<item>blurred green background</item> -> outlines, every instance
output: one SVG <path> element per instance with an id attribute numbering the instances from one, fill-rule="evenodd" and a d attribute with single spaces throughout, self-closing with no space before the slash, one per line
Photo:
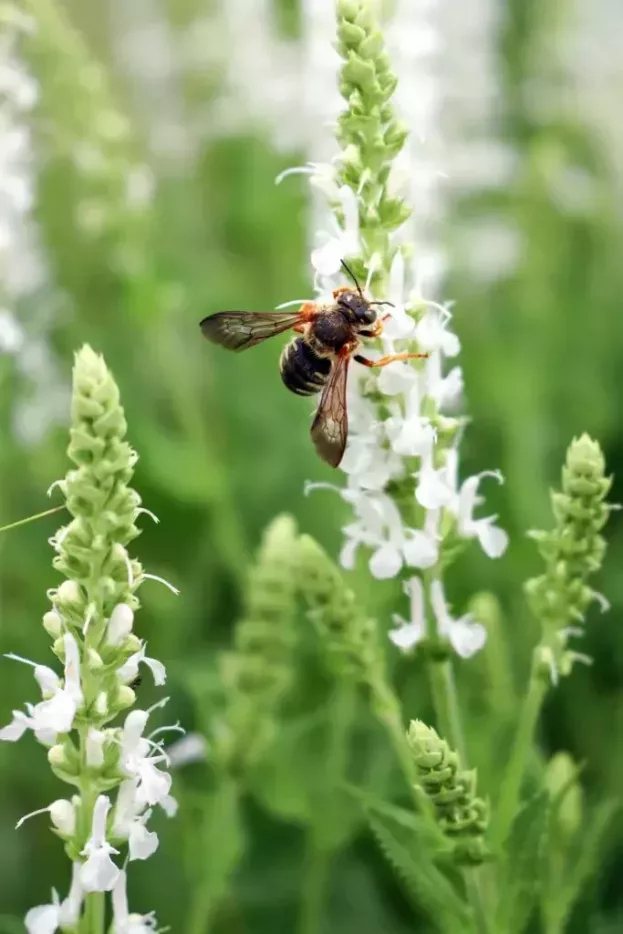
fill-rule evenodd
<path id="1" fill-rule="evenodd" d="M 306 138 L 283 141 L 270 114 L 244 101 L 245 73 L 239 73 L 238 95 L 227 96 L 226 61 L 238 30 L 246 48 L 268 12 L 272 41 L 289 48 L 276 89 L 296 80 L 288 68 L 304 54 L 308 18 L 294 0 L 224 8 L 195 0 L 68 2 L 27 2 L 40 27 L 20 48 L 23 61 L 39 83 L 39 103 L 27 119 L 32 135 L 35 198 L 30 223 L 42 276 L 9 286 L 7 300 L 26 333 L 20 353 L 0 355 L 0 525 L 48 507 L 45 490 L 67 470 L 64 402 L 45 409 L 68 386 L 73 350 L 85 341 L 103 352 L 120 385 L 132 441 L 140 455 L 135 485 L 161 525 L 147 521 L 135 551 L 148 570 L 180 586 L 177 599 L 154 583 L 142 588 L 138 630 L 169 669 L 170 714 L 191 729 L 206 720 L 218 651 L 228 644 L 241 607 L 245 575 L 266 523 L 284 510 L 335 555 L 348 509 L 329 494 L 302 495 L 305 480 L 335 480 L 309 446 L 307 404 L 284 391 L 277 371 L 278 341 L 238 359 L 202 342 L 197 321 L 222 307 L 264 309 L 310 292 L 308 253 L 309 209 L 305 182 L 273 185 L 277 172 L 310 158 Z M 497 104 L 481 135 L 512 155 L 513 169 L 499 186 L 469 180 L 447 190 L 442 227 L 450 271 L 443 295 L 455 300 L 454 323 L 460 336 L 470 424 L 464 442 L 463 474 L 500 467 L 507 482 L 488 502 L 512 537 L 508 553 L 496 563 L 471 550 L 456 564 L 449 585 L 455 609 L 464 607 L 476 590 L 494 591 L 499 598 L 509 670 L 501 675 L 510 707 L 525 678 L 536 629 L 522 599 L 521 584 L 539 565 L 525 531 L 550 524 L 548 499 L 570 438 L 586 430 L 601 442 L 615 480 L 612 501 L 623 501 L 623 436 L 621 414 L 623 235 L 621 154 L 605 126 L 620 119 L 591 77 L 590 55 L 559 62 L 556 50 L 600 14 L 609 29 L 621 32 L 621 11 L 584 2 L 564 9 L 554 0 L 498 0 L 488 41 Z M 592 611 L 582 649 L 595 658 L 592 668 L 579 667 L 549 698 L 541 733 L 544 750 L 566 749 L 585 766 L 582 781 L 588 801 L 619 794 L 623 781 L 623 577 L 623 525 L 616 512 L 608 528 L 609 554 L 598 588 L 613 602 L 609 614 Z M 63 794 L 31 737 L 0 747 L 0 930 L 13 934 L 27 908 L 47 900 L 50 885 L 66 890 L 66 868 L 59 844 L 40 817 L 14 833 L 17 818 Z M 232 899 L 216 928 L 231 933 L 294 930 L 303 849 L 301 824 L 258 795 L 245 802 L 251 844 L 236 877 Z M 49 663 L 48 639 L 39 623 L 47 607 L 45 589 L 57 584 L 47 540 L 59 522 L 56 516 L 0 536 L 0 649 Z M 409 907 L 370 838 L 358 827 L 333 863 L 326 930 L 363 933 L 414 930 Z M 188 921 L 190 862 L 203 858 L 188 847 L 188 820 L 160 822 L 161 847 L 149 862 L 131 866 L 132 904 L 180 932 Z M 605 840 L 599 875 L 576 908 L 570 931 L 603 934 L 623 930 L 623 826 L 618 821 Z M 485 780 L 495 774 L 496 754 L 482 709 L 477 658 L 465 678 L 472 748 Z M 0 675 L 0 723 L 34 693 L 30 671 L 6 660 Z M 391 609 L 405 610 L 397 586 L 372 584 L 363 565 L 353 574 L 361 600 L 389 626 Z M 418 664 L 394 660 L 409 716 L 431 715 Z M 206 776 L 197 765 L 176 776 L 177 793 L 199 793 Z M 471 144 L 468 130 L 453 135 L 455 154 Z M 154 700 L 147 677 L 138 691 L 145 705 Z M 510 262 L 497 258 L 509 236 L 514 245 Z M 237 29 L 218 32 L 226 11 Z M 487 4 L 473 2 L 474 23 Z M 11 262 L 29 261 L 22 246 Z"/>

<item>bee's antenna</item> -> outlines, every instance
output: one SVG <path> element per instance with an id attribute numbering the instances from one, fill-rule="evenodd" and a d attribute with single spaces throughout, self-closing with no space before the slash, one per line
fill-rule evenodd
<path id="1" fill-rule="evenodd" d="M 342 258 L 341 264 L 347 273 L 352 279 L 356 287 L 359 294 L 364 301 L 365 299 L 362 290 L 358 281 L 355 275 L 352 270 Z"/>
<path id="2" fill-rule="evenodd" d="M 380 300 L 378 301 L 373 301 L 369 303 L 370 305 L 375 306 L 381 305 L 386 306 L 395 307 L 395 304 L 393 302 L 385 300 Z"/>

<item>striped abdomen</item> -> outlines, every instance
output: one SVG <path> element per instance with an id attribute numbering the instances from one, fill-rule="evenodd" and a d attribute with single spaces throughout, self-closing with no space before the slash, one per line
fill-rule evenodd
<path id="1" fill-rule="evenodd" d="M 294 339 L 286 345 L 281 355 L 280 362 L 280 371 L 282 379 L 287 388 L 296 394 L 305 395 L 311 395 L 320 391 L 323 387 L 331 369 L 331 360 L 326 357 L 319 356 L 304 339 L 299 337 Z"/>

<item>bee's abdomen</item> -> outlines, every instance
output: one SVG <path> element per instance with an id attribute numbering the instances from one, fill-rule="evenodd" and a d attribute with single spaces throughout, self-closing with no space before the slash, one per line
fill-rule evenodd
<path id="1" fill-rule="evenodd" d="M 282 379 L 287 388 L 296 394 L 305 395 L 311 395 L 318 392 L 323 388 L 331 368 L 331 360 L 320 356 L 301 338 L 294 338 L 283 350 L 280 360 L 280 371 Z"/>

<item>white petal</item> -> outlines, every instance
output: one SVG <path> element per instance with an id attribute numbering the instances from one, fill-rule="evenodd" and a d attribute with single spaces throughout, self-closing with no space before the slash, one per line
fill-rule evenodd
<path id="1" fill-rule="evenodd" d="M 137 789 L 137 801 L 141 802 L 147 805 L 152 806 L 161 802 L 168 794 L 170 790 L 172 782 L 171 776 L 167 773 L 158 769 L 150 761 L 146 760 L 140 765 L 139 772 L 140 783 Z"/>
<path id="2" fill-rule="evenodd" d="M 415 321 L 408 313 L 403 304 L 397 304 L 390 310 L 390 317 L 384 322 L 383 331 L 383 335 L 391 340 L 396 340 L 403 339 L 413 334 L 415 327 Z"/>
<path id="3" fill-rule="evenodd" d="M 79 875 L 80 882 L 85 892 L 102 892 L 112 890 L 118 878 L 120 870 L 114 863 L 110 857 L 108 850 L 104 848 L 95 850 L 82 866 Z"/>
<path id="4" fill-rule="evenodd" d="M 432 567 L 438 560 L 439 551 L 437 542 L 424 532 L 417 530 L 412 533 L 403 546 L 403 551 L 406 563 L 410 566 L 422 569 Z"/>
<path id="5" fill-rule="evenodd" d="M 141 738 L 147 722 L 149 714 L 145 711 L 139 710 L 133 710 L 127 716 L 124 723 L 122 735 L 122 757 L 126 757 L 134 752 Z"/>
<path id="6" fill-rule="evenodd" d="M 337 274 L 341 267 L 341 262 L 344 257 L 344 251 L 341 239 L 331 238 L 321 247 L 314 249 L 311 254 L 311 262 L 312 266 L 317 273 L 322 276 L 331 276 Z"/>
<path id="7" fill-rule="evenodd" d="M 53 670 L 46 666 L 42 665 L 37 665 L 34 670 L 34 675 L 41 689 L 42 693 L 53 694 L 62 689 L 61 680 L 57 674 Z"/>
<path id="8" fill-rule="evenodd" d="M 369 568 L 372 575 L 377 579 L 388 579 L 396 576 L 400 571 L 403 565 L 403 558 L 398 549 L 394 546 L 388 543 L 377 549 L 370 559 L 369 564 Z"/>
<path id="9" fill-rule="evenodd" d="M 471 617 L 465 616 L 451 622 L 451 624 L 446 635 L 458 655 L 463 658 L 469 658 L 481 649 L 482 649 L 486 641 L 487 633 L 485 628 L 482 624 L 471 621 Z"/>
<path id="10" fill-rule="evenodd" d="M 112 892 L 113 922 L 113 929 L 116 934 L 123 932 L 128 921 L 129 914 L 128 912 L 127 889 L 126 891 L 127 878 L 124 870 L 118 874 L 117 880 Z"/>
<path id="11" fill-rule="evenodd" d="M 166 680 L 166 669 L 163 663 L 156 659 L 144 655 L 141 660 L 151 670 L 154 680 L 154 684 L 157 686 L 161 686 L 165 684 Z"/>
<path id="12" fill-rule="evenodd" d="M 133 822 L 129 834 L 129 857 L 130 861 L 137 860 L 144 860 L 148 858 L 155 852 L 158 847 L 159 842 L 157 833 L 148 831 L 140 819 Z"/>
<path id="13" fill-rule="evenodd" d="M 59 925 L 59 905 L 49 904 L 35 907 L 29 910 L 26 915 L 24 921 L 28 934 L 54 934 Z"/>
<path id="14" fill-rule="evenodd" d="M 166 815 L 170 818 L 176 816 L 179 806 L 177 801 L 172 795 L 165 795 L 159 803 L 160 807 L 164 810 Z"/>
<path id="15" fill-rule="evenodd" d="M 24 733 L 30 726 L 29 720 L 23 712 L 19 711 L 13 711 L 13 720 L 6 726 L 0 730 L 0 740 L 12 742 L 19 740 Z"/>
<path id="16" fill-rule="evenodd" d="M 416 491 L 416 499 L 425 509 L 430 510 L 438 509 L 449 504 L 453 498 L 453 492 L 448 484 L 446 470 L 442 468 L 437 470 L 430 468 L 421 468 L 419 475 L 419 479 Z"/>
<path id="17" fill-rule="evenodd" d="M 418 623 L 408 623 L 395 629 L 390 630 L 388 635 L 392 643 L 403 651 L 410 651 L 424 636 L 424 630 Z"/>
<path id="18" fill-rule="evenodd" d="M 172 768 L 178 767 L 186 764 L 205 760 L 207 756 L 207 742 L 204 736 L 198 733 L 190 733 L 168 746 L 166 751 Z"/>
<path id="19" fill-rule="evenodd" d="M 80 681 L 80 653 L 75 637 L 70 633 L 66 633 L 63 637 L 65 652 L 65 666 L 64 670 L 65 678 L 65 689 L 73 698 L 77 707 L 82 701 L 82 693 Z"/>
<path id="20" fill-rule="evenodd" d="M 351 570 L 355 567 L 356 553 L 357 549 L 361 543 L 359 539 L 353 537 L 346 540 L 340 552 L 339 559 L 340 565 L 347 570 Z M 1 731 L 0 733 L 0 738 L 2 738 Z"/>
<path id="21" fill-rule="evenodd" d="M 126 839 L 128 836 L 132 822 L 137 815 L 142 809 L 143 805 L 136 802 L 137 783 L 136 779 L 132 778 L 123 781 L 119 787 L 116 800 L 114 816 L 112 828 L 114 836 Z"/>
<path id="22" fill-rule="evenodd" d="M 339 195 L 344 217 L 344 231 L 347 237 L 352 240 L 355 252 L 358 246 L 359 216 L 359 205 L 356 193 L 349 186 L 345 185 L 340 188 Z"/>
<path id="23" fill-rule="evenodd" d="M 67 897 L 62 903 L 60 907 L 60 922 L 61 926 L 74 927 L 78 922 L 80 915 L 84 893 L 79 878 L 81 863 L 75 861 L 72 865 L 72 880 L 69 893 Z"/>
<path id="24" fill-rule="evenodd" d="M 417 379 L 417 371 L 406 362 L 397 361 L 389 364 L 383 368 L 378 378 L 377 384 L 379 391 L 385 395 L 391 396 L 401 394 L 408 391 L 413 384 Z"/>
<path id="25" fill-rule="evenodd" d="M 494 517 L 488 517 L 474 522 L 474 527 L 481 546 L 486 555 L 491 558 L 498 558 L 503 555 L 508 545 L 509 537 L 505 531 L 494 525 Z"/>
<path id="26" fill-rule="evenodd" d="M 97 847 L 105 845 L 106 841 L 106 824 L 111 805 L 109 797 L 105 795 L 99 795 L 96 800 L 93 812 L 91 834 L 87 847 Z"/>
<path id="27" fill-rule="evenodd" d="M 410 607 L 411 623 L 417 624 L 420 628 L 425 629 L 425 600 L 423 584 L 419 577 L 413 577 L 403 583 L 403 589 L 410 601 Z"/>
<path id="28" fill-rule="evenodd" d="M 76 701 L 64 688 L 51 698 L 36 705 L 33 710 L 34 730 L 46 733 L 66 733 L 71 730 L 77 706 Z"/>
<path id="29" fill-rule="evenodd" d="M 436 579 L 431 582 L 430 594 L 431 605 L 437 622 L 440 635 L 448 636 L 448 627 L 451 621 L 445 597 L 444 589 L 441 580 Z"/>

